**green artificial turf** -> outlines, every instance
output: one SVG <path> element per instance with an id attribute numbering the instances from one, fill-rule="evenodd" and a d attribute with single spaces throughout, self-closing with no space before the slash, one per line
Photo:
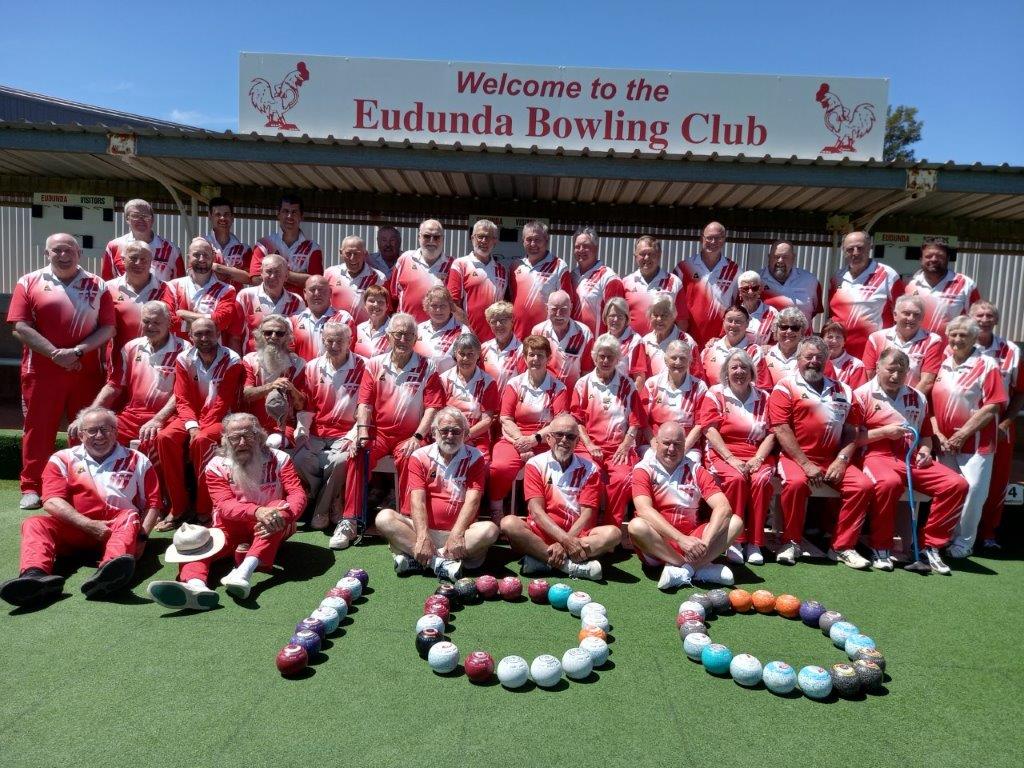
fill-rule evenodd
<path id="1" fill-rule="evenodd" d="M 1018 559 L 977 559 L 948 578 L 907 574 L 860 573 L 832 564 L 769 565 L 736 573 L 743 586 L 813 598 L 844 613 L 877 641 L 890 666 L 886 693 L 858 701 L 782 698 L 710 676 L 683 655 L 674 620 L 679 603 L 692 590 L 661 594 L 632 557 L 607 568 L 608 583 L 577 583 L 607 606 L 613 626 L 612 663 L 591 681 L 516 692 L 470 684 L 463 674 L 437 678 L 415 652 L 413 626 L 436 582 L 426 577 L 395 578 L 387 549 L 377 541 L 338 554 L 329 551 L 323 534 L 299 533 L 282 548 L 280 576 L 257 575 L 253 599 L 242 605 L 225 596 L 221 608 L 206 614 L 172 613 L 148 601 L 144 582 L 175 574 L 154 557 L 169 537 L 154 539 L 132 594 L 116 602 L 86 603 L 78 588 L 92 568 L 82 566 L 69 577 L 64 600 L 36 612 L 0 611 L 0 763 L 4 766 L 321 766 L 542 766 L 855 764 L 869 766 L 1016 765 L 1024 745 L 1021 728 L 1024 673 L 1019 654 L 1024 567 Z M 464 653 L 479 648 L 501 655 L 560 654 L 575 643 L 579 621 L 548 606 L 494 601 L 462 609 L 454 617 L 451 638 Z M 274 669 L 274 654 L 345 570 L 356 565 L 369 570 L 371 589 L 305 679 L 285 680 Z M 711 623 L 711 637 L 762 659 L 828 665 L 846 659 L 820 632 L 778 617 L 753 615 L 720 617 Z M 15 483 L 0 482 L 0 559 L 5 579 L 16 572 L 19 515 Z M 506 549 L 488 565 L 496 576 L 505 575 Z"/>

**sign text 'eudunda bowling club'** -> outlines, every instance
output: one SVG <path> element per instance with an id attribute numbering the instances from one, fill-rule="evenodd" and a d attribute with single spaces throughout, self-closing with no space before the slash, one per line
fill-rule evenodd
<path id="1" fill-rule="evenodd" d="M 241 53 L 240 65 L 239 131 L 267 134 L 413 142 L 552 149 L 680 154 L 817 157 L 863 159 L 882 157 L 888 87 L 888 80 L 862 78 L 720 74 L 355 58 Z"/>

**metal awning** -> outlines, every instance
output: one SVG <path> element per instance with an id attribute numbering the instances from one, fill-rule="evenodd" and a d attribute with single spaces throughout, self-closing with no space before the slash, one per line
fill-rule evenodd
<path id="1" fill-rule="evenodd" d="M 340 210 L 463 213 L 504 210 L 510 215 L 537 215 L 559 220 L 599 220 L 627 223 L 697 223 L 718 212 L 736 225 L 824 231 L 829 216 L 846 215 L 860 227 L 870 222 L 894 230 L 954 233 L 975 240 L 1024 241 L 1024 167 L 789 158 L 571 152 L 481 145 L 446 146 L 297 137 L 247 135 L 201 131 L 48 124 L 0 121 L 0 193 L 21 194 L 39 191 L 85 191 L 125 198 L 137 195 L 168 199 L 156 182 L 202 201 L 213 186 L 243 205 L 271 205 L 281 189 L 299 190 L 311 197 L 308 207 Z"/>

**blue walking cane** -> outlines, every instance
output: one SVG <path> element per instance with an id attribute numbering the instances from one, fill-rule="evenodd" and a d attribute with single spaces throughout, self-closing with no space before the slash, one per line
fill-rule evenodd
<path id="1" fill-rule="evenodd" d="M 911 512 L 912 530 L 912 541 L 913 561 L 903 568 L 905 570 L 920 573 L 930 573 L 931 569 L 927 564 L 921 561 L 918 540 L 918 512 L 914 493 L 912 475 L 912 458 L 920 440 L 920 433 L 912 424 L 906 423 L 903 427 L 912 433 L 913 439 L 910 444 L 905 455 L 905 471 L 909 504 Z"/>

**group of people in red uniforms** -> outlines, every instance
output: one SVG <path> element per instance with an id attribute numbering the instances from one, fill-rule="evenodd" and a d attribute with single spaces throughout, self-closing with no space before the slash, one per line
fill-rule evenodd
<path id="1" fill-rule="evenodd" d="M 661 242 L 647 234 L 635 240 L 636 271 L 621 277 L 601 261 L 599 233 L 587 227 L 572 235 L 572 267 L 551 252 L 548 226 L 534 221 L 522 227 L 523 258 L 505 264 L 496 257 L 498 226 L 484 219 L 472 225 L 470 254 L 453 258 L 445 249 L 444 225 L 430 218 L 419 225 L 417 247 L 403 252 L 397 228 L 381 227 L 374 255 L 356 235 L 342 240 L 338 264 L 325 269 L 322 248 L 302 232 L 302 201 L 285 195 L 278 210 L 279 230 L 248 248 L 233 235 L 233 205 L 221 197 L 209 202 L 210 232 L 189 242 L 185 255 L 153 231 L 153 207 L 139 199 L 124 205 L 130 231 L 107 245 L 100 276 L 84 270 L 75 238 L 57 233 L 46 241 L 47 266 L 18 280 L 7 317 L 24 348 L 22 388 L 25 410 L 21 507 L 46 511 L 24 521 L 20 575 L 0 586 L 0 598 L 19 605 L 58 595 L 64 581 L 53 573 L 54 558 L 79 548 L 100 552 L 99 569 L 82 590 L 95 597 L 124 587 L 151 530 L 174 531 L 180 578 L 149 585 L 154 598 L 174 607 L 211 607 L 217 599 L 208 582 L 211 561 L 234 554 L 235 566 L 220 581 L 233 595 L 247 597 L 255 569 L 272 567 L 277 548 L 305 515 L 339 550 L 357 541 L 366 523 L 368 471 L 390 458 L 397 474 L 399 509 L 381 509 L 374 522 L 393 548 L 397 573 L 427 570 L 452 579 L 478 563 L 502 534 L 522 557 L 524 574 L 553 568 L 578 578 L 602 578 L 600 558 L 627 538 L 646 563 L 662 565 L 660 586 L 733 582 L 728 562 L 760 565 L 769 506 L 777 494 L 782 522 L 781 564 L 799 560 L 808 496 L 828 484 L 840 494 L 829 556 L 853 568 L 892 570 L 896 514 L 909 470 L 915 488 L 934 498 L 922 534 L 924 558 L 933 572 L 950 573 L 942 557 L 967 558 L 977 545 L 993 547 L 1010 466 L 1014 421 L 1024 399 L 1024 375 L 1017 346 L 994 333 L 999 309 L 981 298 L 972 279 L 951 270 L 948 246 L 932 241 L 922 248 L 921 268 L 908 282 L 873 256 L 870 235 L 852 231 L 842 240 L 846 263 L 831 279 L 826 297 L 814 275 L 797 267 L 793 243 L 775 242 L 761 271 L 744 271 L 725 255 L 727 230 L 715 221 L 703 228 L 698 249 L 672 269 L 662 263 Z M 521 475 L 527 515 L 508 515 L 507 500 Z M 66 415 L 72 447 L 51 456 L 54 436 Z M 827 303 L 828 320 L 815 336 L 810 328 Z M 870 558 L 856 548 L 867 522 Z"/>

